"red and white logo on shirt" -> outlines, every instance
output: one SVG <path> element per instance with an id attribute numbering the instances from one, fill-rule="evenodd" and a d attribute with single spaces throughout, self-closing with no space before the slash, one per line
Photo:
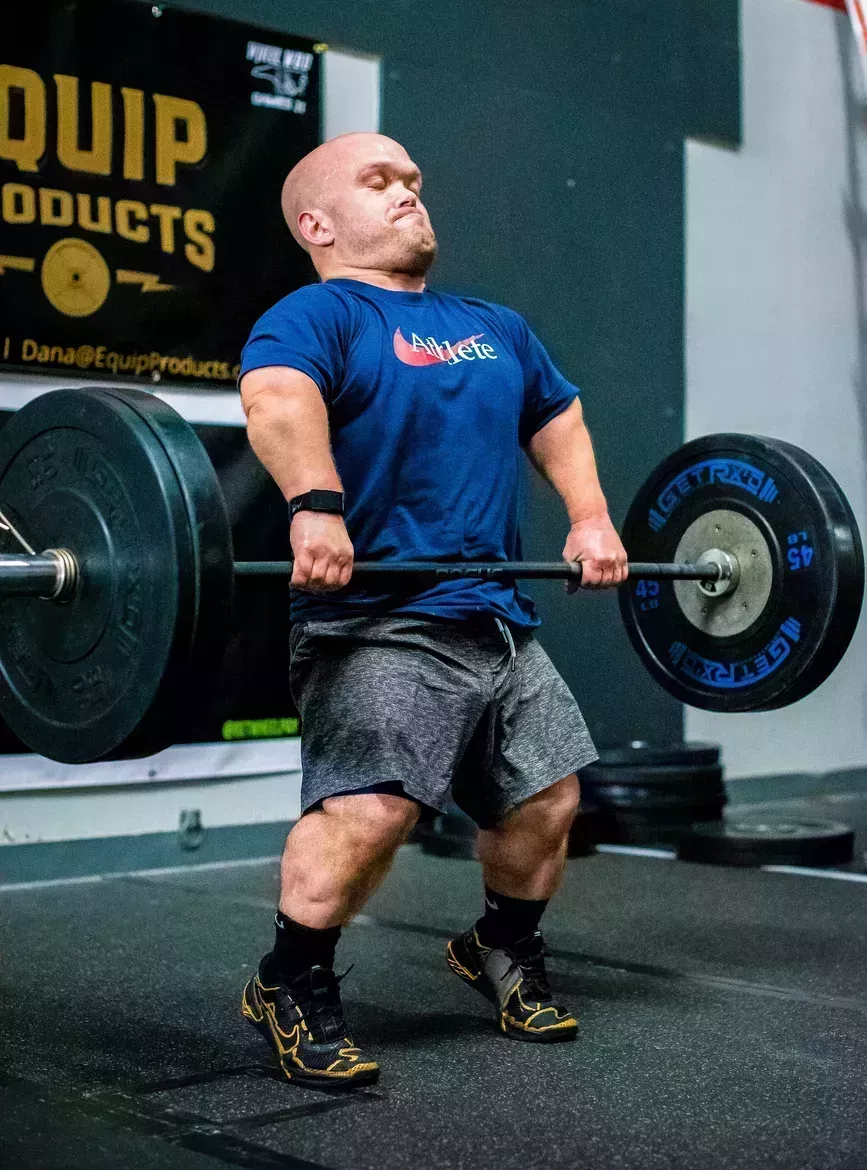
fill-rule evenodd
<path id="1" fill-rule="evenodd" d="M 413 332 L 410 341 L 405 340 L 398 326 L 393 336 L 393 348 L 398 359 L 405 364 L 418 367 L 445 364 L 454 365 L 461 361 L 494 360 L 498 355 L 491 344 L 478 345 L 479 340 L 485 334 L 477 334 L 457 342 L 438 342 L 432 337 L 422 338 Z"/>

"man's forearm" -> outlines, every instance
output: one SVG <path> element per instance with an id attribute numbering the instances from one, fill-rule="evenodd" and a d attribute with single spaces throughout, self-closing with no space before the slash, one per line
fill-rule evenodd
<path id="1" fill-rule="evenodd" d="M 287 501 L 312 489 L 343 490 L 331 452 L 327 411 L 317 384 L 303 372 L 286 367 L 267 367 L 248 372 L 241 381 L 241 396 L 247 419 L 248 439 L 255 453 L 276 482 Z M 351 579 L 354 551 L 342 516 L 303 509 L 294 515 L 289 526 L 289 536 L 294 561 L 291 580 L 292 587 L 318 593 L 344 588 Z"/>
<path id="2" fill-rule="evenodd" d="M 555 418 L 532 437 L 529 446 L 529 455 L 537 469 L 552 485 L 564 501 L 571 524 L 607 514 L 607 504 L 599 482 L 597 468 L 590 435 L 583 418 L 580 402 L 576 399 L 575 403 Z"/>
<path id="3" fill-rule="evenodd" d="M 248 438 L 254 452 L 274 479 L 287 500 L 314 488 L 341 491 L 342 487 L 331 452 L 327 412 L 321 396 L 312 381 L 293 371 L 295 378 L 277 386 L 263 385 L 245 393 Z"/>

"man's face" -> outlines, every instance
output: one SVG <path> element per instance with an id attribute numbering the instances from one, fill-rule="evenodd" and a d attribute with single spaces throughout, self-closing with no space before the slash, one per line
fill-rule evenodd
<path id="1" fill-rule="evenodd" d="M 355 267 L 423 276 L 436 256 L 437 242 L 426 209 L 420 199 L 421 174 L 404 149 L 384 136 L 353 147 L 336 170 L 328 191 L 326 209 L 334 234 L 334 259 Z"/>

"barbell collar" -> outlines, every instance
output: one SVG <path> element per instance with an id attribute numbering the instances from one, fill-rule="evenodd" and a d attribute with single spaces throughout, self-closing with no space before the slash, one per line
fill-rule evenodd
<path id="1" fill-rule="evenodd" d="M 41 595 L 46 599 L 61 602 L 69 601 L 75 593 L 79 582 L 79 566 L 76 558 L 70 550 L 62 548 L 50 548 L 43 551 L 42 557 L 53 559 L 56 566 L 56 579 L 53 591 L 49 594 Z"/>
<path id="2" fill-rule="evenodd" d="M 373 576 L 406 576 L 442 579 L 479 578 L 496 580 L 533 579 L 548 579 L 581 580 L 583 566 L 579 563 L 547 562 L 362 562 L 354 563 L 352 580 Z M 718 564 L 683 564 L 629 563 L 629 576 L 653 580 L 674 579 L 681 580 L 718 581 L 724 572 Z M 293 569 L 293 561 L 242 561 L 235 563 L 235 573 L 240 576 L 290 576 Z"/>

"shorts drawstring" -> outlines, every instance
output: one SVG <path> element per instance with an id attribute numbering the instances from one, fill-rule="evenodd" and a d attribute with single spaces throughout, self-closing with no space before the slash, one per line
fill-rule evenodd
<path id="1" fill-rule="evenodd" d="M 509 649 L 510 659 L 510 669 L 513 673 L 516 669 L 516 650 L 514 640 L 509 626 L 496 616 L 494 620 Z"/>

